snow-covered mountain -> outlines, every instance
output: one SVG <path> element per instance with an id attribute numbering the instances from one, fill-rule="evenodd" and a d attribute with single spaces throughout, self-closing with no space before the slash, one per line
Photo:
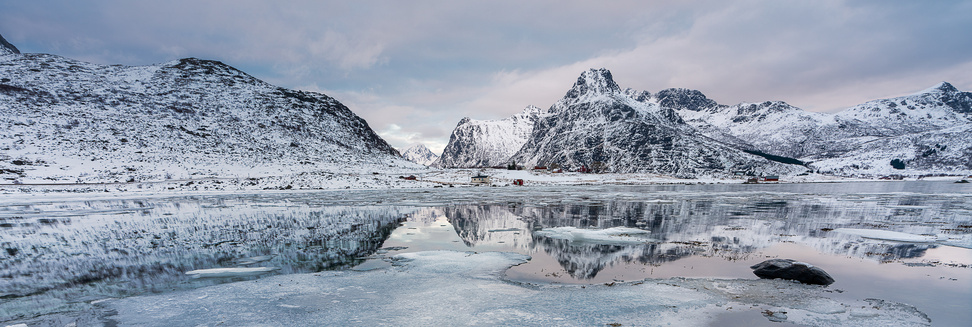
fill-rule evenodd
<path id="1" fill-rule="evenodd" d="M 685 100 L 686 96 L 676 96 L 674 101 L 668 101 L 684 120 L 709 137 L 744 148 L 781 156 L 800 159 L 821 172 L 834 174 L 871 176 L 893 174 L 913 175 L 934 174 L 968 174 L 972 169 L 972 161 L 967 154 L 972 152 L 972 144 L 967 133 L 972 123 L 972 93 L 959 91 L 949 84 L 945 82 L 912 95 L 872 101 L 832 114 L 808 112 L 780 101 L 769 101 L 761 103 L 746 103 L 729 106 L 717 104 L 713 101 L 698 101 L 701 92 L 688 90 L 671 90 L 676 93 L 693 93 L 696 98 Z M 906 169 L 898 169 L 891 165 L 892 160 L 900 160 Z"/>
<path id="2" fill-rule="evenodd" d="M 359 117 L 338 101 L 324 94 L 286 89 L 268 84 L 221 62 L 189 58 L 147 66 L 99 65 L 48 54 L 17 54 L 5 46 L 7 53 L 0 58 L 0 183 L 151 181 L 182 178 L 270 176 L 311 171 L 344 171 L 372 164 L 416 167 L 404 160 Z"/>
<path id="3" fill-rule="evenodd" d="M 417 163 L 422 165 L 429 166 L 439 158 L 439 156 L 430 151 L 425 145 L 421 144 L 415 144 L 405 150 L 401 152 L 402 157 L 409 161 Z"/>
<path id="4" fill-rule="evenodd" d="M 606 69 L 584 72 L 565 97 L 540 114 L 529 139 L 515 151 L 516 143 L 494 153 L 517 152 L 507 160 L 528 165 L 549 165 L 554 163 L 569 167 L 597 165 L 603 171 L 624 172 L 652 172 L 683 177 L 734 172 L 757 174 L 784 174 L 802 171 L 793 165 L 778 166 L 776 162 L 801 164 L 822 173 L 850 176 L 874 177 L 888 175 L 972 174 L 972 134 L 972 92 L 962 92 L 945 82 L 912 95 L 868 102 L 834 114 L 809 112 L 780 101 L 721 105 L 696 90 L 672 88 L 653 93 L 619 88 Z M 490 136 L 457 132 L 450 143 L 463 144 Z"/>
<path id="5" fill-rule="evenodd" d="M 620 172 L 644 172 L 686 177 L 713 175 L 728 175 L 738 172 L 753 175 L 771 175 L 797 173 L 806 170 L 802 166 L 779 163 L 743 151 L 701 135 L 683 121 L 672 108 L 660 105 L 655 98 L 644 92 L 624 91 L 614 82 L 611 73 L 605 69 L 592 69 L 581 74 L 571 89 L 540 118 L 527 142 L 510 160 L 529 165 L 547 165 L 556 164 L 570 168 L 587 166 L 597 171 Z"/>
<path id="6" fill-rule="evenodd" d="M 432 166 L 446 168 L 488 167 L 506 164 L 511 155 L 521 148 L 529 137 L 543 110 L 534 106 L 528 106 L 522 112 L 502 120 L 474 120 L 467 117 L 463 118 L 454 130 L 447 145 L 440 157 Z"/>

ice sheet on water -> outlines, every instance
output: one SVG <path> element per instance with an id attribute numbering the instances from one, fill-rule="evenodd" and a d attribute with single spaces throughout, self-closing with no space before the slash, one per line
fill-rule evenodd
<path id="1" fill-rule="evenodd" d="M 236 268 L 217 268 L 193 270 L 186 272 L 186 275 L 190 275 L 194 278 L 224 278 L 241 277 L 258 275 L 271 272 L 278 269 L 273 267 L 238 267 Z"/>
<path id="2" fill-rule="evenodd" d="M 526 262 L 530 258 L 520 253 L 429 251 L 396 255 L 392 267 L 362 272 L 334 271 L 311 274 L 280 275 L 253 281 L 225 284 L 176 293 L 142 296 L 106 301 L 101 309 L 113 312 L 112 320 L 120 325 L 391 325 L 399 326 L 430 325 L 601 325 L 608 324 L 694 326 L 707 325 L 718 315 L 734 307 L 749 310 L 755 307 L 786 311 L 789 322 L 826 326 L 848 325 L 865 326 L 922 326 L 930 324 L 927 317 L 911 307 L 890 302 L 872 303 L 864 301 L 841 302 L 829 298 L 825 288 L 778 280 L 744 280 L 672 279 L 601 285 L 574 286 L 539 284 L 522 285 L 501 280 L 501 272 L 511 266 Z M 851 309 L 865 307 L 871 308 L 865 315 Z"/>
<path id="3" fill-rule="evenodd" d="M 574 227 L 557 227 L 553 228 L 546 228 L 534 233 L 534 235 L 557 239 L 567 240 L 573 242 L 579 242 L 605 244 L 637 244 L 655 241 L 649 237 L 649 231 L 635 228 L 617 227 L 602 229 L 582 229 Z"/>
<path id="4" fill-rule="evenodd" d="M 926 235 L 921 235 L 883 230 L 863 229 L 843 228 L 839 228 L 834 230 L 836 232 L 847 234 L 860 236 L 865 238 L 882 240 L 917 243 L 930 243 L 947 240 L 947 237 L 943 237 Z"/>

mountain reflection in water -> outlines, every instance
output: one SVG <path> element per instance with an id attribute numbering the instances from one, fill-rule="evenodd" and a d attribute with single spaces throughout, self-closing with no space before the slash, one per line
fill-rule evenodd
<path id="1" fill-rule="evenodd" d="M 721 258 L 730 261 L 747 258 L 758 251 L 779 243 L 795 243 L 808 246 L 822 253 L 870 259 L 883 262 L 923 256 L 928 249 L 944 246 L 937 243 L 906 243 L 872 240 L 832 231 L 839 228 L 890 230 L 920 235 L 943 235 L 959 245 L 968 243 L 972 217 L 967 216 L 972 206 L 967 195 L 946 195 L 924 196 L 889 194 L 858 195 L 834 194 L 798 195 L 754 192 L 725 194 L 673 193 L 663 200 L 632 201 L 624 200 L 582 204 L 563 204 L 543 206 L 516 204 L 483 206 L 469 205 L 441 207 L 441 214 L 447 217 L 464 243 L 471 249 L 503 247 L 526 254 L 544 253 L 554 259 L 575 280 L 593 279 L 606 267 L 621 264 L 655 266 L 693 256 Z M 533 234 L 536 230 L 565 226 L 587 229 L 603 229 L 615 227 L 639 228 L 650 231 L 649 241 L 641 244 L 602 244 L 555 239 Z"/>
<path id="2" fill-rule="evenodd" d="M 0 260 L 0 321 L 83 308 L 87 302 L 105 298 L 164 292 L 255 278 L 259 276 L 245 276 L 210 279 L 189 278 L 185 272 L 199 269 L 269 267 L 276 274 L 311 272 L 351 267 L 364 261 L 363 257 L 373 254 L 411 208 L 388 206 L 327 206 L 316 203 L 313 198 L 301 200 L 252 197 L 187 197 L 161 200 L 151 199 L 86 201 L 67 203 L 38 203 L 0 206 L 0 246 L 5 250 Z"/>

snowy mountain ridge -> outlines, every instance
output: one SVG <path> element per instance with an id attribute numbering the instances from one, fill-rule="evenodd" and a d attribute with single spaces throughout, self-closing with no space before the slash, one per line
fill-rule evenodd
<path id="1" fill-rule="evenodd" d="M 528 165 L 553 163 L 577 167 L 597 162 L 613 172 L 654 172 L 678 176 L 697 176 L 705 172 L 758 171 L 781 173 L 780 166 L 769 170 L 752 161 L 742 165 L 740 151 L 777 161 L 792 163 L 804 162 L 812 170 L 836 175 L 873 177 L 889 175 L 972 174 L 972 142 L 968 133 L 972 118 L 972 93 L 960 91 L 947 82 L 908 96 L 871 101 L 833 114 L 809 112 L 780 101 L 722 105 L 696 90 L 673 88 L 654 93 L 620 88 L 613 80 L 610 72 L 602 68 L 583 72 L 571 89 L 540 118 L 528 141 L 509 160 L 493 157 L 492 162 L 514 161 Z M 686 157 L 708 157 L 712 162 L 685 162 Z M 451 142 L 468 142 L 455 136 Z M 701 149 L 719 149 L 712 153 Z M 800 169 L 782 169 L 793 173 Z M 451 152 L 443 157 L 459 155 Z"/>
<path id="2" fill-rule="evenodd" d="M 415 144 L 401 152 L 402 157 L 409 161 L 417 163 L 422 165 L 429 166 L 439 158 L 439 156 L 430 151 L 425 145 L 421 144 Z"/>
<path id="3" fill-rule="evenodd" d="M 0 55 L 0 183 L 83 183 L 153 181 L 218 177 L 259 177 L 318 171 L 330 172 L 367 170 L 375 167 L 419 167 L 404 160 L 359 117 L 338 101 L 324 94 L 286 89 L 271 85 L 218 61 L 188 58 L 147 66 L 98 65 L 48 54 Z"/>
<path id="4" fill-rule="evenodd" d="M 570 169 L 588 168 L 597 172 L 634 173 L 653 173 L 686 178 L 733 175 L 738 172 L 753 175 L 768 175 L 797 173 L 805 170 L 802 166 L 779 163 L 734 148 L 700 135 L 670 108 L 662 107 L 643 92 L 623 91 L 617 86 L 608 70 L 601 68 L 584 72 L 562 99 L 553 105 L 546 115 L 541 117 L 527 142 L 509 160 L 530 166 L 555 164 Z"/>
<path id="5" fill-rule="evenodd" d="M 755 104 L 745 103 L 729 106 L 716 104 L 712 101 L 702 101 L 705 105 L 676 103 L 680 115 L 704 135 L 739 147 L 810 162 L 810 167 L 821 172 L 840 175 L 859 176 L 948 174 L 967 174 L 972 171 L 972 163 L 968 160 L 955 159 L 972 153 L 968 140 L 970 136 L 959 132 L 972 123 L 972 93 L 959 91 L 949 83 L 944 82 L 912 95 L 870 101 L 833 114 L 809 112 L 780 101 L 769 101 Z M 892 160 L 903 162 L 896 168 L 890 164 Z"/>

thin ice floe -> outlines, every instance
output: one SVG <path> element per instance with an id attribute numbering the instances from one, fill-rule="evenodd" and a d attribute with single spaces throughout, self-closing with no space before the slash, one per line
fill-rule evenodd
<path id="1" fill-rule="evenodd" d="M 573 242 L 580 242 L 604 244 L 630 243 L 635 244 L 650 242 L 655 241 L 649 237 L 650 231 L 634 228 L 617 227 L 597 230 L 595 229 L 582 229 L 574 227 L 557 227 L 553 228 L 547 228 L 534 232 L 534 235 L 539 236 L 557 239 L 561 239 Z"/>
<path id="2" fill-rule="evenodd" d="M 194 278 L 220 278 L 243 277 L 258 275 L 268 273 L 278 269 L 277 268 L 271 267 L 238 267 L 234 268 L 217 268 L 194 270 L 186 272 L 186 275 L 190 275 Z"/>
<path id="3" fill-rule="evenodd" d="M 880 240 L 915 243 L 932 243 L 947 240 L 947 237 L 911 234 L 907 233 L 881 230 L 842 228 L 833 230 L 836 232 L 846 234 L 855 235 L 866 238 Z"/>
<path id="4" fill-rule="evenodd" d="M 119 325 L 157 326 L 162 325 L 196 326 L 203 325 L 253 326 L 258 325 L 376 325 L 401 326 L 463 325 L 690 326 L 710 325 L 723 313 L 757 310 L 787 313 L 773 318 L 796 324 L 820 326 L 928 326 L 931 322 L 923 313 L 908 305 L 871 299 L 859 300 L 832 299 L 827 288 L 777 280 L 669 279 L 595 285 L 520 284 L 502 280 L 502 273 L 511 266 L 527 262 L 531 257 L 516 253 L 484 252 L 430 251 L 402 254 L 393 257 L 394 264 L 387 268 L 368 271 L 332 271 L 309 274 L 278 275 L 253 281 L 224 284 L 182 292 L 107 300 L 99 309 L 112 313 L 111 319 Z"/>

